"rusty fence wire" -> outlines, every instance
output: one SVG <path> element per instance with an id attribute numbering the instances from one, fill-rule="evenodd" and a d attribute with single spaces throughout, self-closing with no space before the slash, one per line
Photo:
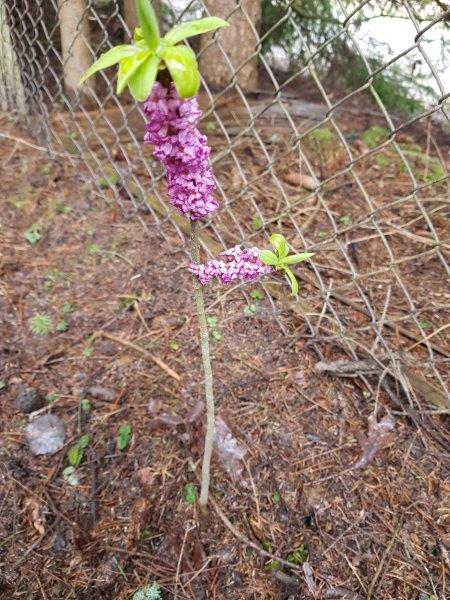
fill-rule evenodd
<path id="1" fill-rule="evenodd" d="M 450 13 L 442 3 L 334 1 L 324 25 L 313 1 L 305 2 L 303 14 L 298 0 L 204 0 L 167 0 L 156 5 L 163 29 L 180 20 L 217 12 L 231 22 L 230 30 L 193 43 L 204 72 L 200 101 L 205 114 L 200 127 L 209 135 L 221 209 L 205 226 L 204 249 L 210 253 L 237 243 L 265 245 L 271 232 L 282 231 L 297 251 L 305 249 L 318 253 L 311 264 L 298 270 L 301 283 L 300 300 L 287 306 L 305 321 L 303 332 L 322 358 L 322 368 L 362 376 L 375 398 L 382 388 L 392 396 L 406 395 L 412 408 L 417 402 L 431 412 L 449 410 L 446 375 L 450 353 L 448 344 L 449 194 L 446 178 L 449 133 L 448 102 L 450 82 L 429 43 L 441 39 L 443 52 Z M 187 224 L 169 210 L 165 197 L 164 173 L 141 142 L 146 127 L 141 108 L 128 96 L 116 97 L 114 68 L 98 75 L 88 90 L 78 90 L 69 79 L 77 76 L 78 52 L 91 60 L 117 42 L 129 38 L 133 16 L 126 15 L 126 0 L 0 0 L 1 18 L 2 103 L 24 113 L 31 132 L 54 155 L 69 158 L 83 178 L 89 177 L 99 194 L 114 198 L 127 213 L 133 212 L 145 228 L 157 227 L 163 236 L 170 226 L 184 238 Z M 393 5 L 400 23 L 408 23 L 408 34 L 395 40 L 394 49 L 375 58 L 365 29 L 376 17 L 391 18 Z M 393 107 L 380 82 L 393 82 L 400 71 L 410 68 L 410 80 L 403 89 L 407 109 Z M 326 365 L 328 347 L 339 347 L 346 359 L 341 365 Z M 430 94 L 420 101 L 412 86 L 419 71 Z M 264 286 L 276 315 L 279 287 L 270 282 Z"/>

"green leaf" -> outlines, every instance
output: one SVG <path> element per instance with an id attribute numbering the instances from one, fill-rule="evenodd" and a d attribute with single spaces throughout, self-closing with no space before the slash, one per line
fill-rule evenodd
<path id="1" fill-rule="evenodd" d="M 254 315 L 256 314 L 257 310 L 255 304 L 248 304 L 250 305 L 246 305 L 244 309 L 244 314 L 253 316 Z"/>
<path id="2" fill-rule="evenodd" d="M 189 504 L 195 504 L 195 503 L 197 499 L 197 490 L 195 485 L 190 483 L 189 483 L 185 485 L 184 492 L 184 497 L 185 501 Z"/>
<path id="3" fill-rule="evenodd" d="M 274 266 L 278 264 L 278 258 L 272 251 L 266 250 L 262 250 L 259 255 L 260 261 L 267 265 Z"/>
<path id="4" fill-rule="evenodd" d="M 316 254 L 314 253 L 304 252 L 306 253 L 295 254 L 287 256 L 283 261 L 283 264 L 290 264 L 288 265 L 295 264 L 307 260 Z"/>
<path id="5" fill-rule="evenodd" d="M 68 466 L 63 470 L 62 475 L 63 479 L 69 483 L 69 485 L 75 486 L 78 485 L 79 481 L 78 475 L 77 475 L 75 467 L 71 466 Z"/>
<path id="6" fill-rule="evenodd" d="M 151 52 L 148 50 L 139 50 L 137 53 L 120 61 L 118 74 L 117 87 L 117 94 L 121 94 L 131 79 L 144 62 L 151 56 Z"/>
<path id="7" fill-rule="evenodd" d="M 137 17 L 143 37 L 147 43 L 149 48 L 154 51 L 158 47 L 160 36 L 157 18 L 149 0 L 135 0 Z"/>
<path id="8" fill-rule="evenodd" d="M 61 333 L 67 331 L 69 326 L 67 321 L 63 319 L 64 320 L 59 321 L 56 326 L 56 331 Z"/>
<path id="9" fill-rule="evenodd" d="M 132 436 L 132 432 L 130 424 L 126 424 L 119 427 L 119 434 L 117 440 L 117 447 L 121 452 L 126 448 L 130 441 Z"/>
<path id="10" fill-rule="evenodd" d="M 39 225 L 35 223 L 28 229 L 24 232 L 24 237 L 29 243 L 33 245 L 37 243 L 41 238 L 42 236 L 40 230 Z"/>
<path id="11" fill-rule="evenodd" d="M 284 259 L 288 254 L 288 247 L 285 237 L 280 234 L 274 234 L 270 236 L 269 240 L 273 247 L 274 247 L 275 251 L 280 259 Z"/>
<path id="12" fill-rule="evenodd" d="M 278 490 L 277 490 L 273 493 L 272 498 L 273 502 L 278 503 L 281 501 L 281 496 Z"/>
<path id="13" fill-rule="evenodd" d="M 89 439 L 89 434 L 84 434 L 79 438 L 78 443 L 82 449 L 86 448 L 88 446 L 90 438 Z"/>
<path id="14" fill-rule="evenodd" d="M 198 92 L 200 85 L 200 76 L 195 54 L 192 49 L 186 46 L 171 46 L 166 48 L 162 51 L 161 55 L 169 71 L 178 93 L 181 98 L 189 98 L 193 96 Z"/>
<path id="15" fill-rule="evenodd" d="M 70 465 L 71 465 L 76 468 L 80 464 L 83 457 L 83 449 L 79 444 L 78 442 L 69 448 L 67 454 Z"/>
<path id="16" fill-rule="evenodd" d="M 142 30 L 140 27 L 136 27 L 134 31 L 133 38 L 133 40 L 136 44 L 143 41 L 144 39 L 143 35 Z"/>
<path id="17" fill-rule="evenodd" d="M 284 270 L 290 282 L 292 295 L 295 296 L 298 294 L 298 283 L 296 278 L 294 274 L 288 267 L 284 266 Z"/>
<path id="18" fill-rule="evenodd" d="M 4 380 L 0 380 L 0 391 L 4 390 L 6 387 L 6 382 Z"/>
<path id="19" fill-rule="evenodd" d="M 254 288 L 250 293 L 251 298 L 257 300 L 263 300 L 264 298 L 264 293 L 258 288 Z"/>
<path id="20" fill-rule="evenodd" d="M 187 38 L 200 34 L 215 30 L 222 27 L 228 27 L 229 23 L 221 18 L 215 17 L 207 17 L 201 19 L 180 24 L 174 27 L 165 35 L 163 39 L 166 44 L 172 46 Z"/>
<path id="21" fill-rule="evenodd" d="M 81 85 L 96 72 L 111 66 L 117 63 L 123 59 L 134 55 L 138 50 L 135 46 L 129 45 L 120 45 L 115 47 L 114 47 L 101 55 L 85 72 L 79 82 L 79 85 Z"/>
<path id="22" fill-rule="evenodd" d="M 304 544 L 301 544 L 298 549 L 291 553 L 287 555 L 287 561 L 288 561 L 294 564 L 300 564 L 305 563 L 308 557 L 308 551 L 305 547 Z"/>
<path id="23" fill-rule="evenodd" d="M 149 96 L 157 75 L 158 67 L 161 59 L 154 55 L 148 57 L 138 68 L 129 80 L 128 85 L 132 96 L 138 101 L 144 101 Z"/>
<path id="24" fill-rule="evenodd" d="M 91 405 L 89 399 L 85 398 L 83 398 L 80 402 L 80 408 L 82 412 L 87 413 L 90 411 Z"/>
<path id="25" fill-rule="evenodd" d="M 61 312 L 63 315 L 67 315 L 72 313 L 74 312 L 74 308 L 72 304 L 69 302 L 65 302 L 62 307 Z"/>

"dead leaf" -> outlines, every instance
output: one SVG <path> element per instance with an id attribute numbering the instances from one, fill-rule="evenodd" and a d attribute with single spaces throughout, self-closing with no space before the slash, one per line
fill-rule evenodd
<path id="1" fill-rule="evenodd" d="M 316 591 L 316 587 L 314 579 L 313 572 L 309 563 L 308 562 L 304 562 L 302 566 L 302 567 L 304 574 L 306 583 L 309 591 L 314 595 L 315 595 Z"/>
<path id="2" fill-rule="evenodd" d="M 368 147 L 362 140 L 358 139 L 356 140 L 355 140 L 353 144 L 354 148 L 357 152 L 359 155 L 363 155 L 369 152 L 369 148 Z"/>
<path id="3" fill-rule="evenodd" d="M 375 415 L 370 415 L 368 418 L 368 435 L 366 440 L 361 444 L 362 452 L 361 458 L 353 465 L 352 469 L 364 469 L 374 458 L 379 451 L 392 443 L 397 436 L 392 432 L 395 426 L 395 421 L 389 416 L 385 416 L 377 423 Z"/>
<path id="4" fill-rule="evenodd" d="M 86 388 L 85 393 L 95 399 L 98 399 L 107 402 L 111 402 L 115 400 L 118 395 L 116 390 L 100 385 L 94 385 Z"/>
<path id="5" fill-rule="evenodd" d="M 138 497 L 134 503 L 131 512 L 131 521 L 125 541 L 125 546 L 129 549 L 135 546 L 135 545 L 140 539 L 149 515 L 150 503 L 146 498 Z"/>
<path id="6" fill-rule="evenodd" d="M 198 400 L 196 404 L 190 409 L 186 416 L 186 422 L 190 424 L 194 423 L 201 418 L 204 413 L 204 409 L 205 405 L 203 401 L 202 400 Z"/>
<path id="7" fill-rule="evenodd" d="M 30 521 L 33 527 L 40 535 L 44 535 L 45 531 L 45 520 L 42 506 L 33 498 L 27 498 L 25 501 L 25 508 L 29 516 Z"/>
<path id="8" fill-rule="evenodd" d="M 283 175 L 283 180 L 287 183 L 293 186 L 298 187 L 302 187 L 309 190 L 313 190 L 317 188 L 319 184 L 318 180 L 314 177 L 310 175 L 299 172 L 289 171 Z"/>
<path id="9" fill-rule="evenodd" d="M 233 481 L 237 481 L 241 478 L 243 469 L 242 460 L 249 449 L 244 445 L 239 443 L 233 435 L 229 427 L 221 416 L 217 416 L 215 424 L 214 446 L 217 451 L 221 465 Z"/>
<path id="10" fill-rule="evenodd" d="M 406 366 L 402 366 L 402 374 L 406 377 L 411 388 L 423 398 L 436 406 L 440 409 L 447 411 L 450 411 L 450 402 L 448 396 L 444 395 L 441 391 L 427 381 L 423 377 L 419 376 Z"/>
<path id="11" fill-rule="evenodd" d="M 139 483 L 143 490 L 147 495 L 151 493 L 153 484 L 154 476 L 152 469 L 149 467 L 144 467 L 137 472 L 137 476 Z"/>
<path id="12" fill-rule="evenodd" d="M 176 429 L 178 425 L 182 425 L 183 421 L 182 417 L 175 415 L 171 415 L 167 413 L 161 413 L 155 420 L 153 424 L 156 428 L 161 427 L 167 427 L 172 429 Z"/>

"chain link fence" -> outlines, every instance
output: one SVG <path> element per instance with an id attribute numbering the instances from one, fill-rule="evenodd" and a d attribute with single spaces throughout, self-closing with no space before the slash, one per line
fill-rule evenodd
<path id="1" fill-rule="evenodd" d="M 430 41 L 446 33 L 450 14 L 441 3 L 431 3 L 431 11 L 412 2 L 335 2 L 326 17 L 314 10 L 315 2 L 252 0 L 200 1 L 169 0 L 156 6 L 164 29 L 179 20 L 215 12 L 230 20 L 231 27 L 201 42 L 194 40 L 204 76 L 200 102 L 205 114 L 200 126 L 209 137 L 221 211 L 205 224 L 204 248 L 212 254 L 237 243 L 265 245 L 271 232 L 282 231 L 296 251 L 316 251 L 313 261 L 297 271 L 302 284 L 298 303 L 285 298 L 285 305 L 305 322 L 302 332 L 320 355 L 322 370 L 362 377 L 376 398 L 382 389 L 394 399 L 401 394 L 430 411 L 447 411 L 449 406 L 445 376 L 450 352 L 448 345 L 449 212 L 446 173 L 449 118 L 446 109 L 449 83 L 429 48 Z M 72 81 L 83 72 L 83 58 L 90 60 L 130 35 L 133 20 L 128 3 L 115 0 L 0 0 L 2 15 L 2 102 L 25 112 L 30 132 L 57 158 L 70 160 L 83 178 L 90 178 L 98 193 L 114 198 L 128 214 L 133 212 L 145 228 L 170 226 L 184 239 L 187 223 L 171 211 L 165 199 L 164 173 L 142 142 L 145 124 L 141 108 L 129 97 L 114 95 L 114 68 L 98 75 L 89 89 L 77 90 Z M 395 49 L 375 59 L 365 27 L 377 18 L 390 19 L 392 6 L 409 32 L 396 40 Z M 276 314 L 282 287 L 268 282 L 264 286 Z M 425 76 L 429 94 L 425 100 L 412 84 Z M 327 364 L 329 347 L 341 350 L 343 362 Z M 407 87 L 397 80 L 402 69 L 410 74 Z M 390 105 L 396 93 L 405 106 Z"/>

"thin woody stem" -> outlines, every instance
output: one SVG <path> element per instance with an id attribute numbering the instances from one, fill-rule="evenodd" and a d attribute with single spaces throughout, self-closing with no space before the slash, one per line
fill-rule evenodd
<path id="1" fill-rule="evenodd" d="M 199 502 L 201 509 L 205 511 L 207 506 L 210 480 L 210 465 L 213 448 L 213 444 L 215 421 L 215 413 L 213 389 L 213 377 L 210 358 L 209 336 L 205 311 L 203 289 L 201 284 L 195 276 L 193 276 L 194 295 L 196 303 L 199 326 L 201 351 L 204 375 L 207 423 L 202 467 L 201 482 L 201 490 Z M 190 250 L 193 262 L 200 263 L 200 249 L 199 228 L 198 221 L 194 220 L 191 223 Z"/>

